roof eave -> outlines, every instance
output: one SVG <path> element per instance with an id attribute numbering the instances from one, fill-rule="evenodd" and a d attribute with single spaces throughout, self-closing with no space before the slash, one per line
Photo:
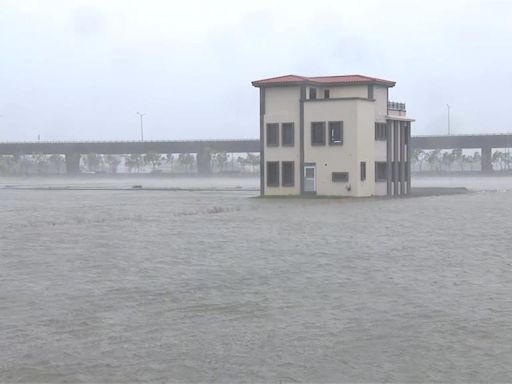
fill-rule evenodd
<path id="1" fill-rule="evenodd" d="M 305 85 L 328 86 L 340 86 L 363 85 L 378 85 L 390 88 L 394 87 L 397 82 L 374 80 L 362 81 L 342 82 L 321 82 L 313 80 L 304 80 L 302 81 L 295 81 L 273 82 L 266 83 L 261 81 L 254 81 L 250 83 L 254 86 L 258 88 L 265 87 L 273 87 L 294 86 Z"/>

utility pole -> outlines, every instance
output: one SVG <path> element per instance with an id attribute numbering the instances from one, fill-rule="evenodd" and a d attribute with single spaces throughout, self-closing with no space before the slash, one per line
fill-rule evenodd
<path id="1" fill-rule="evenodd" d="M 143 124 L 143 116 L 147 115 L 145 114 L 147 113 L 143 113 L 137 112 L 140 118 L 140 123 L 141 137 L 141 141 L 144 141 L 144 137 Z"/>
<path id="2" fill-rule="evenodd" d="M 447 108 L 447 120 L 448 136 L 452 135 L 451 134 L 450 125 L 450 105 L 448 104 L 446 104 Z"/>

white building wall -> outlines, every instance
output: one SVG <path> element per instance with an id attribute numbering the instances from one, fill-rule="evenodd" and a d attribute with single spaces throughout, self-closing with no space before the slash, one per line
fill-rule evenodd
<path id="1" fill-rule="evenodd" d="M 300 87 L 269 87 L 265 91 L 264 142 L 264 156 L 265 168 L 264 195 L 300 195 L 300 92 Z M 293 161 L 295 166 L 294 187 L 267 187 L 266 163 L 269 161 Z M 279 147 L 266 146 L 266 123 L 280 123 L 280 128 Z M 282 142 L 281 123 L 294 122 L 294 147 L 283 147 Z M 280 165 L 280 180 L 282 177 L 282 170 Z"/>

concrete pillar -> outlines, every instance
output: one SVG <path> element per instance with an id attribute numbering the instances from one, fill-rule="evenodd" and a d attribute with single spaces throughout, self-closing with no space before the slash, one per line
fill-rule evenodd
<path id="1" fill-rule="evenodd" d="M 66 153 L 65 156 L 66 170 L 67 174 L 79 174 L 80 172 L 80 166 L 81 154 L 79 153 Z"/>
<path id="2" fill-rule="evenodd" d="M 386 131 L 386 135 L 387 155 L 386 159 L 387 163 L 386 169 L 387 189 L 387 196 L 392 196 L 392 143 L 393 123 L 391 120 L 387 120 Z"/>
<path id="3" fill-rule="evenodd" d="M 212 174 L 211 159 L 211 152 L 208 148 L 204 148 L 199 152 L 197 154 L 197 166 L 198 174 L 200 175 L 207 176 Z"/>
<path id="4" fill-rule="evenodd" d="M 393 192 L 394 196 L 399 196 L 399 121 L 393 121 L 393 174 Z"/>
<path id="5" fill-rule="evenodd" d="M 399 178 L 400 186 L 400 195 L 402 196 L 406 194 L 405 187 L 406 189 L 405 182 L 405 122 L 399 122 L 400 148 Z"/>
<path id="6" fill-rule="evenodd" d="M 407 163 L 406 166 L 406 170 L 407 178 L 406 176 L 407 190 L 407 194 L 410 194 L 412 190 L 411 181 L 411 148 L 410 144 L 411 140 L 411 122 L 407 122 L 406 133 L 406 159 Z"/>
<path id="7" fill-rule="evenodd" d="M 481 152 L 481 171 L 484 173 L 491 173 L 493 172 L 492 159 L 492 148 L 490 147 L 482 147 Z"/>

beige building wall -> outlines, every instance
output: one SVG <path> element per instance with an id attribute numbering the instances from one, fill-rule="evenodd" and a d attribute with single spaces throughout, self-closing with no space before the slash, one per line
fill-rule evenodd
<path id="1" fill-rule="evenodd" d="M 375 149 L 375 123 L 376 103 L 372 101 L 357 100 L 356 104 L 357 118 L 356 157 L 356 173 L 357 177 L 355 177 L 352 188 L 355 196 L 371 196 L 375 195 L 375 179 L 374 175 Z M 366 180 L 361 181 L 360 172 L 360 162 L 366 162 Z"/>
<path id="2" fill-rule="evenodd" d="M 300 195 L 300 93 L 300 87 L 276 87 L 265 89 L 264 143 L 265 178 L 264 183 L 264 191 L 265 195 Z M 281 186 L 281 179 L 279 187 L 267 187 L 266 163 L 269 161 L 294 161 L 294 187 L 285 187 Z M 266 146 L 266 127 L 267 123 L 280 123 L 280 128 L 279 147 Z M 281 141 L 281 123 L 294 122 L 294 147 L 283 147 Z M 280 163 L 280 179 L 282 178 L 281 165 Z"/>
<path id="3" fill-rule="evenodd" d="M 317 99 L 324 99 L 324 90 L 329 89 L 330 98 L 338 98 L 355 97 L 368 98 L 368 86 L 364 85 L 358 85 L 356 86 L 311 86 L 307 87 L 306 96 L 308 100 L 311 97 L 309 92 L 311 88 L 317 88 Z"/>
<path id="4" fill-rule="evenodd" d="M 386 117 L 388 113 L 388 88 L 381 86 L 375 85 L 374 88 L 375 110 L 375 121 L 385 123 L 386 121 Z"/>
<path id="5" fill-rule="evenodd" d="M 330 89 L 330 98 L 338 98 L 353 97 L 368 98 L 368 85 L 357 85 L 355 86 L 351 86 L 331 87 L 333 88 L 325 87 Z M 323 97 L 323 91 L 322 94 Z"/>
<path id="6" fill-rule="evenodd" d="M 305 126 L 304 133 L 305 146 L 304 144 L 305 163 L 316 163 L 316 191 L 318 195 L 329 195 L 354 196 L 352 185 L 359 177 L 356 152 L 358 128 L 358 113 L 357 108 L 358 100 L 333 100 L 329 101 L 305 101 L 304 122 Z M 312 146 L 311 141 L 311 122 L 326 122 L 326 146 Z M 328 121 L 343 121 L 343 145 L 329 145 Z M 349 172 L 349 182 L 332 183 L 332 172 Z"/>

